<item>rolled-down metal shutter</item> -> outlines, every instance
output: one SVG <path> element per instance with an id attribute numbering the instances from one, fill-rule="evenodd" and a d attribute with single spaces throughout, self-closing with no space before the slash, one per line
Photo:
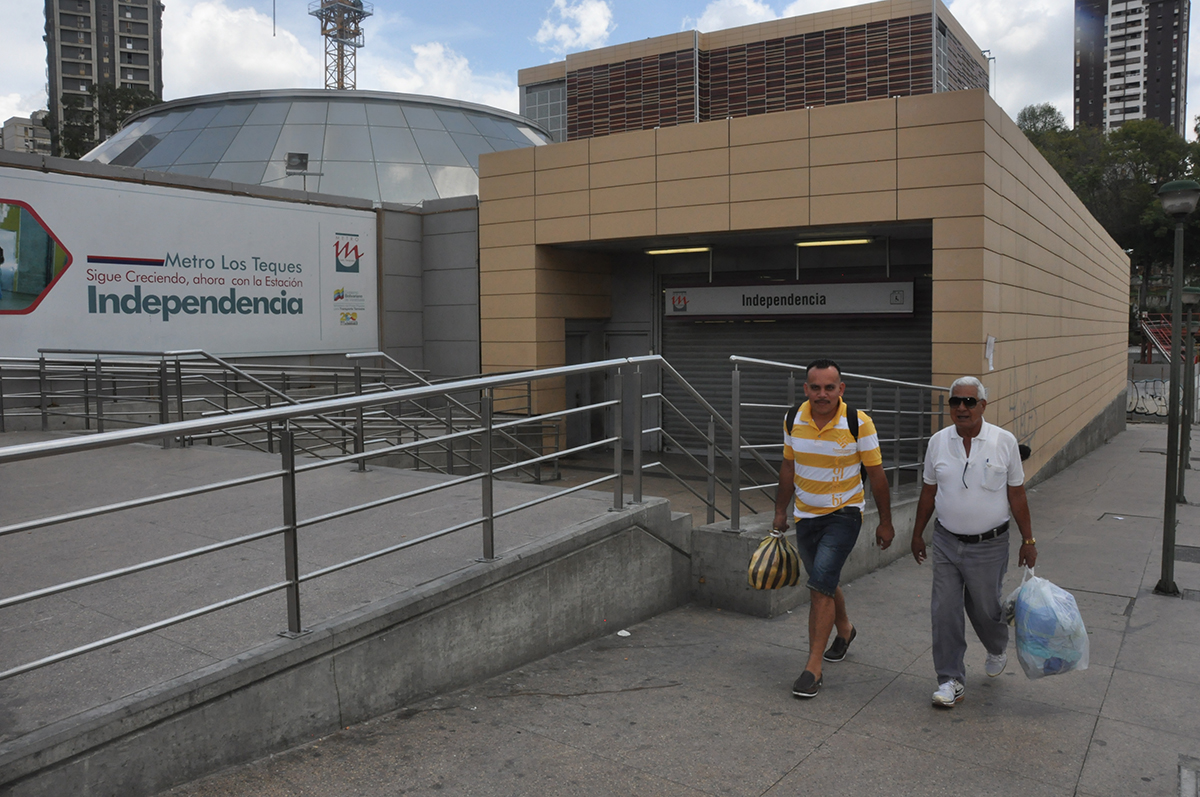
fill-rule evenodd
<path id="1" fill-rule="evenodd" d="M 846 372 L 928 384 L 931 378 L 931 280 L 922 277 L 914 280 L 914 313 L 910 316 L 869 315 L 848 317 L 813 316 L 767 320 L 686 321 L 668 318 L 662 322 L 662 353 L 669 363 L 726 418 L 731 418 L 731 354 L 802 365 L 821 357 L 832 358 Z M 787 404 L 787 372 L 744 366 L 741 370 L 742 403 Z M 751 443 L 779 442 L 785 409 L 742 410 L 742 435 Z M 678 416 L 667 414 L 663 427 L 689 450 L 700 451 L 703 443 Z M 848 377 L 845 399 L 850 405 L 867 410 L 867 390 L 865 384 Z M 683 409 L 696 406 L 670 379 L 664 379 L 663 394 Z M 873 417 L 881 437 L 890 437 L 895 430 L 890 416 L 881 412 Z M 882 395 L 883 388 L 875 386 L 872 399 L 877 407 L 892 407 L 892 397 Z M 797 375 L 796 402 L 803 401 L 802 378 Z M 707 420 L 693 416 L 692 421 L 702 427 Z M 908 400 L 915 401 L 915 393 L 907 393 Z"/>

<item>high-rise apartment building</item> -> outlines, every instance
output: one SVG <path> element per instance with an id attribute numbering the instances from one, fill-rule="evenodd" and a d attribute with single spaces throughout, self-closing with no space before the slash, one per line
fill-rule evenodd
<path id="1" fill-rule="evenodd" d="M 1186 103 L 1188 37 L 1191 0 L 1075 0 L 1074 123 L 1092 126 L 1107 131 L 1129 120 L 1155 119 L 1185 136 L 1187 130 Z"/>
<path id="2" fill-rule="evenodd" d="M 3 122 L 0 150 L 50 154 L 50 132 L 43 124 L 48 111 L 42 110 L 33 112 L 30 117 L 12 117 Z"/>
<path id="3" fill-rule="evenodd" d="M 689 31 L 568 55 L 566 60 L 519 71 L 521 114 L 544 125 L 559 142 L 629 131 L 900 96 L 910 96 L 951 90 L 989 88 L 988 62 L 955 19 L 935 0 L 898 0 L 778 20 L 708 33 Z"/>
<path id="4" fill-rule="evenodd" d="M 84 108 L 92 108 L 91 88 L 100 84 L 147 90 L 161 100 L 163 90 L 162 67 L 162 16 L 164 5 L 160 0 L 45 0 L 45 40 L 47 49 L 49 106 L 59 120 L 64 118 L 63 97 L 80 97 Z"/>

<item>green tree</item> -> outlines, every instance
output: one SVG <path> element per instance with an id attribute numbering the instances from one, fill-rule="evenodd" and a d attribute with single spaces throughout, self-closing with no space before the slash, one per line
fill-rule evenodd
<path id="1" fill-rule="evenodd" d="M 119 129 L 124 120 L 137 111 L 156 105 L 160 101 L 153 93 L 143 88 L 129 88 L 106 84 L 92 86 L 93 106 L 96 110 L 96 119 L 98 131 L 98 143 L 107 139 Z"/>
<path id="2" fill-rule="evenodd" d="M 119 130 L 122 122 L 132 113 L 154 105 L 160 102 L 153 93 L 141 88 L 129 88 L 106 84 L 94 85 L 89 89 L 90 101 L 86 102 L 81 96 L 64 94 L 62 98 L 63 118 L 59 119 L 52 113 L 48 115 L 44 123 L 51 132 L 52 152 L 63 157 L 78 159 Z"/>

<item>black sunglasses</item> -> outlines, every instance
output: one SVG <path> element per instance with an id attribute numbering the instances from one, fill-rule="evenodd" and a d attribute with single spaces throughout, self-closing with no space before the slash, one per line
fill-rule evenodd
<path id="1" fill-rule="evenodd" d="M 976 407 L 978 400 L 976 397 L 969 397 L 951 396 L 948 400 L 949 405 L 952 407 L 964 406 L 968 409 L 972 409 Z"/>

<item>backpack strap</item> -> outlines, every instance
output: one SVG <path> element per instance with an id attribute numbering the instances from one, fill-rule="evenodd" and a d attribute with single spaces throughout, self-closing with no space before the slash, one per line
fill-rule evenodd
<path id="1" fill-rule="evenodd" d="M 795 419 L 800 409 L 800 405 L 796 405 L 790 409 L 786 416 L 785 423 L 785 428 L 790 436 L 794 425 Z"/>
<path id="2" fill-rule="evenodd" d="M 849 430 L 856 442 L 858 441 L 859 423 L 859 419 L 857 414 L 857 410 L 846 404 L 846 418 Z"/>

